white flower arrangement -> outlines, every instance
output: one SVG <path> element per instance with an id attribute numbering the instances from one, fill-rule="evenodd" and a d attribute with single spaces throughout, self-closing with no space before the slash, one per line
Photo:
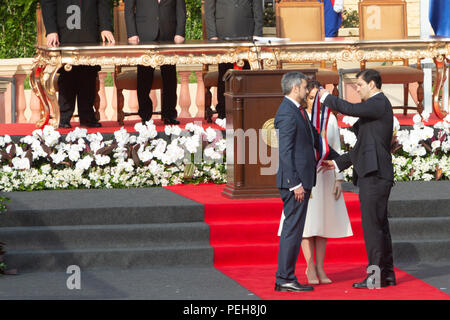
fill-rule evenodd
<path id="1" fill-rule="evenodd" d="M 344 144 L 348 145 L 351 148 L 353 148 L 356 143 L 357 139 L 356 135 L 351 131 L 347 129 L 340 129 L 340 133 L 343 138 L 344 142 Z"/>
<path id="2" fill-rule="evenodd" d="M 424 122 L 428 121 L 430 114 L 425 112 L 421 115 L 417 114 L 413 117 L 414 124 L 412 130 L 401 130 L 394 116 L 394 142 L 392 146 L 392 161 L 394 169 L 394 179 L 397 181 L 425 181 L 446 179 L 450 179 L 450 117 L 448 116 L 442 121 L 436 124 L 432 127 L 426 126 Z M 350 131 L 346 129 L 341 129 L 340 131 L 347 150 L 353 147 L 357 137 Z M 351 181 L 352 171 L 352 167 L 344 171 L 344 175 L 347 181 Z"/>
<path id="3" fill-rule="evenodd" d="M 224 129 L 226 129 L 226 121 L 225 117 L 224 119 L 217 118 L 215 122 L 217 125 Z"/>
<path id="4" fill-rule="evenodd" d="M 69 133 L 63 141 L 59 132 L 48 126 L 41 130 L 35 130 L 31 136 L 22 137 L 17 144 L 7 135 L 0 137 L 0 191 L 86 188 L 122 188 L 164 186 L 173 184 L 207 182 L 226 183 L 226 169 L 225 162 L 226 142 L 221 133 L 211 128 L 206 129 L 193 123 L 186 125 L 187 132 L 176 126 L 165 126 L 166 139 L 160 138 L 152 121 L 148 121 L 145 125 L 138 123 L 134 126 L 138 135 L 132 135 L 122 128 L 114 133 L 114 139 L 106 141 L 100 133 L 88 134 L 86 129 L 77 128 Z M 394 121 L 394 129 L 396 140 L 392 147 L 393 151 L 392 159 L 396 181 L 429 180 L 450 179 L 450 116 L 436 124 L 434 128 L 425 126 L 423 122 L 426 117 L 415 116 L 416 121 L 413 130 L 400 130 Z M 347 129 L 340 129 L 347 150 L 355 145 L 357 139 L 354 133 Z M 343 172 L 347 180 L 351 179 L 352 167 Z M 185 175 L 188 168 L 191 175 Z M 353 123 L 354 119 L 346 119 Z M 224 119 L 220 124 L 225 125 Z"/>
<path id="5" fill-rule="evenodd" d="M 217 131 L 210 128 L 206 129 L 193 123 L 188 124 L 188 133 L 177 126 L 166 126 L 165 131 L 170 141 L 159 137 L 152 120 L 145 124 L 137 123 L 134 128 L 139 135 L 132 135 L 123 128 L 115 132 L 113 140 L 105 141 L 100 133 L 88 134 L 86 129 L 77 128 L 67 134 L 64 140 L 52 126 L 47 126 L 41 130 L 35 130 L 31 136 L 23 137 L 17 144 L 8 136 L 0 137 L 0 191 L 88 188 L 121 188 L 163 186 L 173 184 L 207 182 L 226 183 L 226 174 L 224 162 L 225 141 Z M 185 175 L 186 165 L 191 165 L 193 159 L 194 169 L 190 178 Z"/>

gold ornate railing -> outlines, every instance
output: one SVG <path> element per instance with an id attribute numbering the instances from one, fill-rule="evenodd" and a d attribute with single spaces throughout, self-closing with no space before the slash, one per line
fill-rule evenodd
<path id="1" fill-rule="evenodd" d="M 199 41 L 191 41 L 183 44 L 163 43 L 154 43 L 135 45 L 121 44 L 111 45 L 90 45 L 68 46 L 53 48 L 38 46 L 30 81 L 34 91 L 41 101 L 41 117 L 37 124 L 38 128 L 48 123 L 56 127 L 59 122 L 59 109 L 53 80 L 59 68 L 63 67 L 68 71 L 75 65 L 93 65 L 108 66 L 117 65 L 128 66 L 143 65 L 157 67 L 166 64 L 186 65 L 197 64 L 215 64 L 227 62 L 235 62 L 239 65 L 243 64 L 244 60 L 248 60 L 252 69 L 276 69 L 282 62 L 297 61 L 345 61 L 359 62 L 363 60 L 375 60 L 410 59 L 416 61 L 429 57 L 435 61 L 437 69 L 433 97 L 433 111 L 442 119 L 446 114 L 442 106 L 440 96 L 447 68 L 446 63 L 450 58 L 450 39 L 446 38 L 442 39 L 435 39 L 416 39 L 385 41 L 331 41 L 309 42 L 290 42 L 271 44 L 261 44 L 249 42 L 232 43 Z"/>

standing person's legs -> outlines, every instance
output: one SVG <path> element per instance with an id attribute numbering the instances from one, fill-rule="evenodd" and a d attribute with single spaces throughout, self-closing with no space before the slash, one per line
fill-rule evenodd
<path id="1" fill-rule="evenodd" d="M 283 284 L 297 281 L 295 274 L 295 268 L 301 245 L 304 226 L 305 222 L 308 203 L 310 194 L 310 190 L 305 193 L 305 199 L 302 203 L 295 200 L 294 193 L 286 189 L 281 189 L 280 191 L 283 202 L 283 206 L 285 217 L 279 243 L 278 262 L 278 269 L 276 275 L 276 284 Z"/>
<path id="2" fill-rule="evenodd" d="M 216 106 L 216 110 L 218 113 L 218 118 L 223 119 L 226 117 L 226 109 L 224 93 L 225 93 L 225 82 L 223 81 L 223 77 L 228 70 L 234 68 L 234 64 L 232 63 L 223 63 L 218 65 L 218 82 L 217 97 L 218 103 Z M 244 59 L 244 65 L 241 69 L 249 70 L 250 69 L 250 65 L 248 61 Z"/>
<path id="3" fill-rule="evenodd" d="M 392 245 L 387 214 L 387 205 L 392 184 L 391 182 L 371 175 L 370 177 L 360 178 L 360 189 L 359 194 L 361 205 L 362 225 L 369 265 L 374 265 L 380 267 L 381 277 L 382 282 L 387 275 L 396 277 L 393 273 Z"/>
<path id="4" fill-rule="evenodd" d="M 152 116 L 153 110 L 153 105 L 149 95 L 152 87 L 154 68 L 138 65 L 137 68 L 137 92 L 139 108 L 138 113 L 141 118 L 143 122 L 150 120 Z"/>
<path id="5" fill-rule="evenodd" d="M 175 120 L 177 117 L 176 104 L 177 106 L 177 80 L 176 65 L 162 65 L 161 68 L 161 72 L 163 84 L 162 106 L 161 111 L 163 119 L 170 120 Z"/>
<path id="6" fill-rule="evenodd" d="M 63 67 L 59 70 L 58 87 L 58 102 L 60 110 L 60 127 L 70 128 L 70 121 L 73 115 L 75 107 L 76 95 L 77 90 L 76 89 L 79 84 L 77 81 L 78 68 L 77 66 L 73 66 L 71 71 L 65 71 Z"/>
<path id="7" fill-rule="evenodd" d="M 332 282 L 326 275 L 326 274 L 324 270 L 324 264 L 325 254 L 326 250 L 327 238 L 319 237 L 315 237 L 316 258 L 317 270 L 318 275 L 321 283 L 327 284 Z"/>
<path id="8" fill-rule="evenodd" d="M 79 89 L 77 95 L 78 109 L 78 113 L 81 125 L 96 126 L 101 126 L 98 122 L 95 116 L 95 110 L 94 108 L 95 98 L 97 94 L 97 79 L 99 67 L 93 66 L 80 66 L 80 71 L 78 80 L 80 84 Z"/>
<path id="9" fill-rule="evenodd" d="M 303 254 L 305 258 L 305 260 L 307 264 L 306 273 L 309 285 L 310 284 L 319 284 L 319 281 L 317 276 L 316 267 L 314 262 L 315 242 L 315 237 L 309 237 L 307 238 L 303 238 L 301 245 Z"/>
<path id="10" fill-rule="evenodd" d="M 233 64 L 231 63 L 221 63 L 218 67 L 218 81 L 217 94 L 217 98 L 218 102 L 216 106 L 216 110 L 218 113 L 218 118 L 224 119 L 226 117 L 225 106 L 225 99 L 224 95 L 225 89 L 225 82 L 223 81 L 223 77 L 228 70 L 233 68 Z"/>
<path id="11" fill-rule="evenodd" d="M 395 282 L 396 279 L 394 271 L 393 255 L 392 242 L 389 225 L 388 216 L 388 202 L 392 186 L 392 183 L 384 179 L 380 179 L 380 184 L 384 191 L 382 200 L 379 204 L 379 208 L 380 220 L 382 221 L 382 225 L 383 243 L 383 260 L 382 265 L 383 265 L 381 277 L 382 277 L 382 280 L 387 280 Z"/>

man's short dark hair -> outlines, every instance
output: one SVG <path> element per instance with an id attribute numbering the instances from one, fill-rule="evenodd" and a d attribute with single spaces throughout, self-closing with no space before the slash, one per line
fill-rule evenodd
<path id="1" fill-rule="evenodd" d="M 303 79 L 307 80 L 306 75 L 300 72 L 287 72 L 289 73 L 284 74 L 281 81 L 281 84 L 283 95 L 287 95 L 290 94 L 294 86 L 297 85 L 297 86 L 301 84 Z"/>
<path id="2" fill-rule="evenodd" d="M 370 81 L 374 81 L 375 84 L 377 89 L 381 89 L 382 85 L 382 83 L 381 76 L 379 72 L 373 69 L 367 69 L 360 71 L 356 76 L 356 78 L 362 77 L 362 78 L 366 83 L 370 83 Z"/>

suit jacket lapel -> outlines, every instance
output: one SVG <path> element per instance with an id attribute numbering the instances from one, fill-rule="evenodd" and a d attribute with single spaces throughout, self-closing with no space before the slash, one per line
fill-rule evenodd
<path id="1" fill-rule="evenodd" d="M 312 130 L 311 125 L 307 119 L 304 118 L 300 110 L 299 109 L 293 102 L 286 98 L 284 98 L 287 102 L 290 107 L 296 111 L 297 116 L 301 118 L 300 120 L 304 125 L 305 130 L 311 139 L 312 140 L 313 138 L 311 130 Z M 305 116 L 307 117 L 306 110 L 305 112 Z"/>
<path id="2" fill-rule="evenodd" d="M 303 118 L 299 109 L 291 100 L 285 97 L 284 99 L 292 109 L 296 112 L 298 116 Z"/>

